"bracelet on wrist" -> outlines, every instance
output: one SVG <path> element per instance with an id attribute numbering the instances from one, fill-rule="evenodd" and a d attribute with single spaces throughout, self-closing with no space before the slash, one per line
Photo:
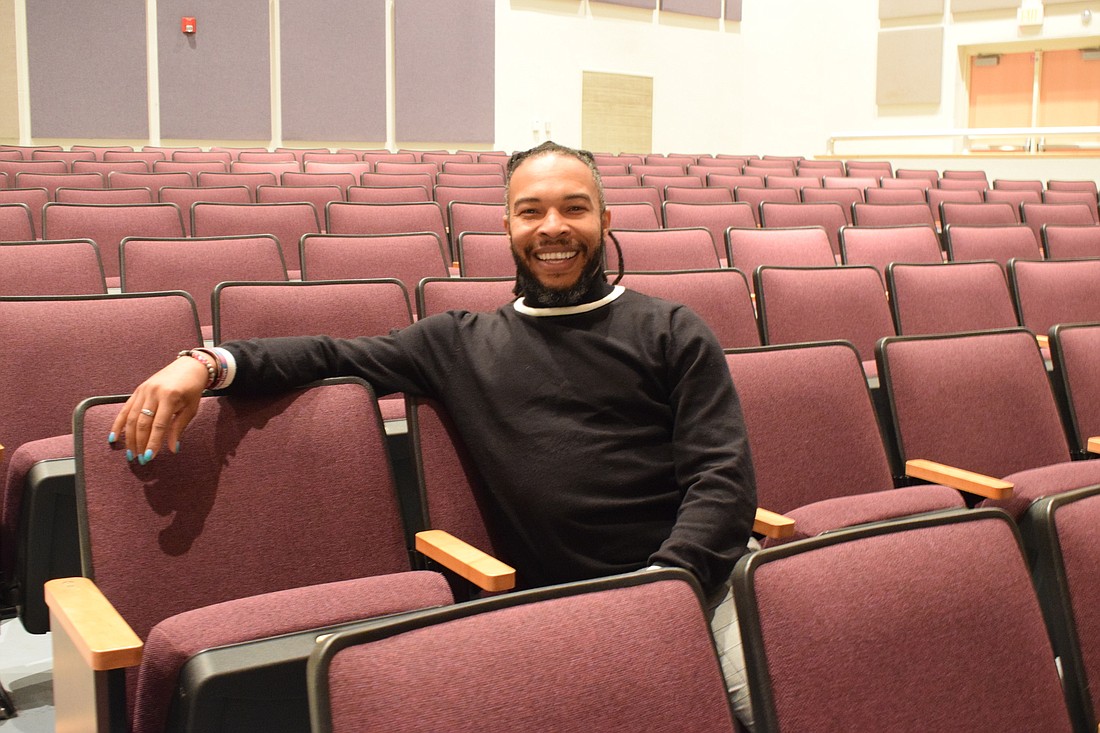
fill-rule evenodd
<path id="1" fill-rule="evenodd" d="M 194 349 L 180 351 L 176 358 L 190 357 L 200 362 L 207 369 L 208 377 L 205 389 L 211 389 L 218 381 L 219 371 L 215 360 L 211 359 L 206 350 Z"/>

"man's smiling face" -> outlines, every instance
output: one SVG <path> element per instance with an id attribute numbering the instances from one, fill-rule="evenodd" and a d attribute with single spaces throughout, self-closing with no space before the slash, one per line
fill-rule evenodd
<path id="1" fill-rule="evenodd" d="M 566 294 L 580 285 L 587 287 L 587 275 L 603 268 L 603 234 L 610 222 L 610 212 L 600 212 L 599 194 L 591 171 L 585 163 L 574 157 L 553 153 L 535 156 L 523 162 L 513 171 L 509 184 L 508 210 L 505 221 L 517 267 L 549 292 Z"/>

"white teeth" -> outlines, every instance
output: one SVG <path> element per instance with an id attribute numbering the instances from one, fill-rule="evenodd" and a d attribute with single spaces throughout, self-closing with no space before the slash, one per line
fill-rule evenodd
<path id="1" fill-rule="evenodd" d="M 552 252 L 540 253 L 535 256 L 542 261 L 562 260 L 571 259 L 577 255 L 577 251 L 565 251 L 561 252 Z"/>

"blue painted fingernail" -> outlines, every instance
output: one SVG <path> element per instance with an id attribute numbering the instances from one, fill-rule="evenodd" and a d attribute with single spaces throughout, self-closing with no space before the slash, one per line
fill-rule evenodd
<path id="1" fill-rule="evenodd" d="M 126 455 L 126 459 L 128 462 L 132 462 L 134 458 L 134 455 L 132 451 L 133 450 L 127 449 L 125 455 Z"/>
<path id="2" fill-rule="evenodd" d="M 113 432 L 110 432 L 107 438 L 107 443 L 111 444 L 115 443 L 117 439 L 116 433 L 112 431 Z"/>
<path id="3" fill-rule="evenodd" d="M 147 449 L 142 456 L 142 466 L 149 462 L 153 459 L 153 452 L 151 449 Z"/>
<path id="4" fill-rule="evenodd" d="M 178 454 L 181 448 L 181 444 L 180 441 L 176 441 L 173 452 Z"/>

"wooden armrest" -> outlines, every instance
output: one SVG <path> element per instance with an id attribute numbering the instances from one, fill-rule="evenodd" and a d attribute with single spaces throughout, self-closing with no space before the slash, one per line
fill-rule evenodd
<path id="1" fill-rule="evenodd" d="M 1087 448 L 1088 452 L 1100 454 L 1100 436 L 1088 438 L 1087 443 Z"/>
<path id="2" fill-rule="evenodd" d="M 45 583 L 45 600 L 51 612 L 52 630 L 54 634 L 63 633 L 69 637 L 79 654 L 93 671 L 103 671 L 134 666 L 140 663 L 144 644 L 89 578 L 73 577 L 51 580 Z"/>
<path id="3" fill-rule="evenodd" d="M 1035 338 L 1038 344 L 1042 348 L 1049 348 L 1049 336 L 1044 334 L 1036 334 Z"/>
<path id="4" fill-rule="evenodd" d="M 415 549 L 419 552 L 486 591 L 504 591 L 512 589 L 515 585 L 515 570 L 488 554 L 442 530 L 426 530 L 415 534 Z"/>
<path id="5" fill-rule="evenodd" d="M 793 535 L 795 526 L 794 520 L 783 515 L 765 509 L 757 508 L 753 527 L 753 531 L 773 539 L 783 539 Z"/>
<path id="6" fill-rule="evenodd" d="M 1014 487 L 1011 482 L 929 460 L 915 459 L 906 461 L 906 475 L 936 483 L 991 499 L 1006 499 L 1011 497 Z"/>

